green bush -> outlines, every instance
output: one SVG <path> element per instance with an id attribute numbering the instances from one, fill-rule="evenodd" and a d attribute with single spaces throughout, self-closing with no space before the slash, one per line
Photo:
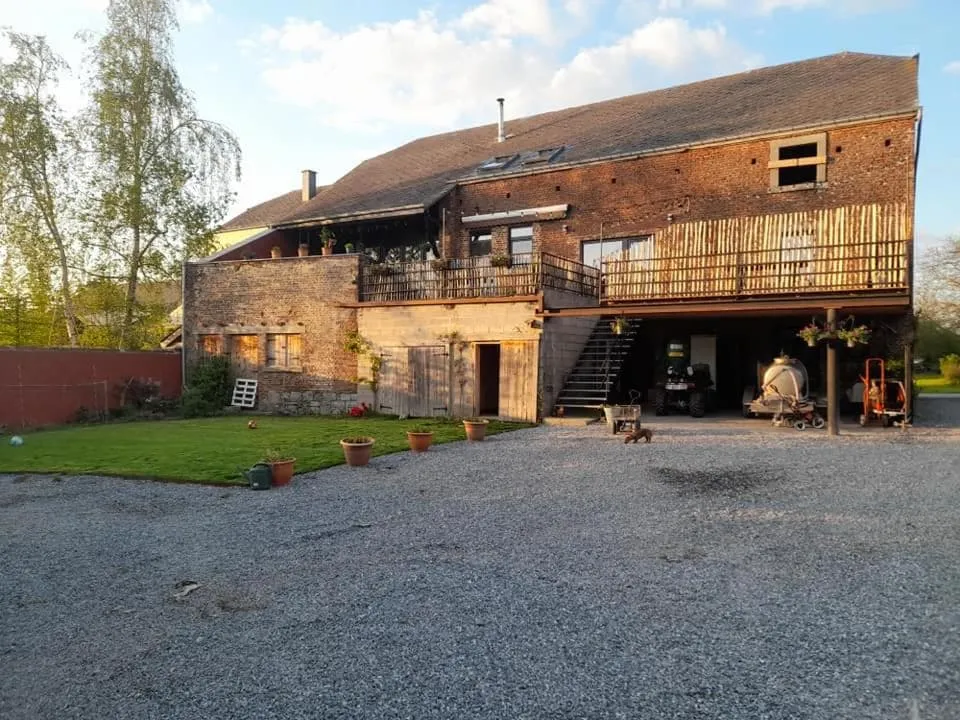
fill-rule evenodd
<path id="1" fill-rule="evenodd" d="M 194 365 L 188 375 L 188 382 L 181 399 L 181 410 L 185 417 L 198 417 L 216 414 L 229 404 L 232 390 L 232 370 L 228 356 L 211 356 Z"/>
<path id="2" fill-rule="evenodd" d="M 941 358 L 939 362 L 940 370 L 942 376 L 951 382 L 960 382 L 960 355 L 956 354 L 950 354 Z"/>

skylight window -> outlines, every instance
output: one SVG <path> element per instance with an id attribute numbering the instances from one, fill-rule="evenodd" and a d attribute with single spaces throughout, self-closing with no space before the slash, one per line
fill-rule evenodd
<path id="1" fill-rule="evenodd" d="M 478 168 L 478 172 L 490 172 L 503 169 L 510 165 L 518 156 L 516 153 L 511 155 L 497 156 L 481 164 Z"/>
<path id="2" fill-rule="evenodd" d="M 520 164 L 525 167 L 541 165 L 546 164 L 551 162 L 560 155 L 564 148 L 563 145 L 559 147 L 547 148 L 529 152 L 523 154 L 520 160 Z"/>

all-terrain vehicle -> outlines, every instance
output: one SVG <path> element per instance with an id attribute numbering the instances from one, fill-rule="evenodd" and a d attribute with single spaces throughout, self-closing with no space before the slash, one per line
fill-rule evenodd
<path id="1" fill-rule="evenodd" d="M 708 395 L 713 384 L 708 364 L 690 364 L 688 348 L 683 342 L 670 341 L 654 390 L 654 413 L 659 416 L 666 415 L 671 408 L 687 412 L 693 417 L 703 417 L 707 411 Z"/>

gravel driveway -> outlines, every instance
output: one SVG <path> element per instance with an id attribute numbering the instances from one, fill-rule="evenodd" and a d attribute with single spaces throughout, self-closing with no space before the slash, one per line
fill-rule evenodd
<path id="1" fill-rule="evenodd" d="M 538 428 L 491 438 L 486 443 L 441 445 L 424 455 L 378 457 L 367 470 L 339 468 L 297 477 L 291 487 L 264 492 L 96 478 L 0 477 L 1 718 L 21 718 L 709 718 L 960 719 L 960 433 L 928 430 L 852 432 L 837 439 L 755 423 L 747 427 L 662 423 L 652 445 L 627 446 L 601 428 Z M 182 581 L 199 582 L 197 590 L 175 598 Z"/>

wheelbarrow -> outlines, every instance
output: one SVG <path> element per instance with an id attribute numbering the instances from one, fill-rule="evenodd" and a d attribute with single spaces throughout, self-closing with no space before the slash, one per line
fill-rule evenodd
<path id="1" fill-rule="evenodd" d="M 630 391 L 629 404 L 604 405 L 603 410 L 606 422 L 610 427 L 613 434 L 617 434 L 621 430 L 635 431 L 641 427 L 641 408 L 639 394 L 635 391 Z"/>

